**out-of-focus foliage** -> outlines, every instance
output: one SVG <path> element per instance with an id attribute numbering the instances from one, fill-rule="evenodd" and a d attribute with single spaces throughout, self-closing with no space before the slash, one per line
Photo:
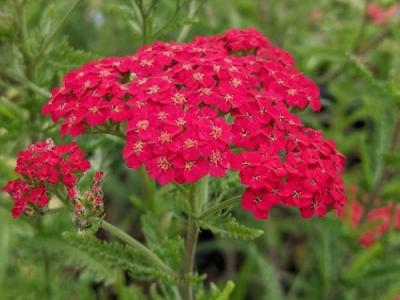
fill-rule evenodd
<path id="1" fill-rule="evenodd" d="M 302 113 L 301 118 L 306 124 L 323 130 L 326 136 L 334 139 L 347 158 L 346 185 L 359 187 L 355 198 L 369 210 L 375 204 L 375 200 L 400 202 L 400 161 L 398 144 L 400 139 L 400 9 L 386 24 L 374 25 L 366 14 L 368 0 L 301 0 L 249 0 L 147 1 L 155 4 L 144 19 L 134 1 L 66 0 L 9 0 L 0 2 L 0 187 L 12 176 L 16 154 L 30 142 L 50 136 L 59 142 L 58 127 L 40 114 L 41 107 L 47 100 L 52 87 L 57 86 L 64 73 L 98 57 L 133 53 L 142 43 L 156 40 L 185 40 L 194 36 L 219 33 L 231 27 L 256 27 L 277 44 L 292 53 L 299 68 L 320 85 L 324 107 L 319 114 Z M 302 220 L 295 212 L 282 208 L 274 209 L 270 218 L 266 222 L 255 221 L 238 208 L 222 216 L 210 216 L 203 225 L 211 231 L 202 231 L 196 259 L 199 273 L 208 275 L 205 281 L 194 275 L 193 280 L 198 286 L 196 299 L 262 299 L 393 300 L 400 292 L 400 232 L 390 231 L 371 247 L 363 249 L 358 241 L 361 228 L 354 228 L 334 215 L 322 219 Z M 162 284 L 152 284 L 149 279 L 166 275 L 143 264 L 134 251 L 112 241 L 102 232 L 96 234 L 106 241 L 77 235 L 69 215 L 63 213 L 38 219 L 26 218 L 12 220 L 9 213 L 11 201 L 0 193 L 0 299 L 133 299 L 179 299 L 177 291 Z M 118 154 L 122 147 L 120 140 L 106 136 L 78 138 L 78 143 L 89 153 L 94 169 L 104 169 L 108 175 L 105 182 L 106 218 L 142 241 L 173 267 L 182 259 L 183 240 L 176 238 L 182 227 L 180 211 L 185 209 L 184 192 L 171 187 L 157 189 L 140 174 L 125 169 Z M 225 199 L 237 196 L 241 188 L 233 176 L 226 180 L 213 180 L 210 187 L 211 197 Z M 263 230 L 264 234 L 253 243 L 231 239 L 240 232 L 243 238 L 256 238 Z M 383 0 L 379 3 L 385 7 L 398 3 L 393 0 Z M 247 226 L 238 228 L 234 217 Z"/>

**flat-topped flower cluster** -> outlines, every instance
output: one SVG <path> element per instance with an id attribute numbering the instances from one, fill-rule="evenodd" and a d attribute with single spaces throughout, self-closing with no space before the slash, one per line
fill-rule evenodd
<path id="1" fill-rule="evenodd" d="M 319 89 L 313 82 L 296 69 L 291 55 L 277 47 L 255 30 L 239 30 L 233 29 L 220 36 L 198 37 L 189 43 L 159 42 L 143 47 L 134 55 L 125 57 L 111 57 L 89 63 L 65 76 L 61 87 L 54 89 L 49 103 L 44 106 L 43 112 L 50 115 L 54 121 L 62 120 L 61 134 L 79 135 L 95 127 L 122 123 L 125 127 L 126 146 L 123 151 L 123 157 L 128 167 L 137 169 L 144 165 L 151 177 L 161 184 L 174 183 L 192 183 L 206 175 L 222 177 L 230 170 L 238 170 L 242 183 L 248 187 L 243 196 L 243 209 L 251 210 L 256 218 L 266 218 L 271 207 L 281 204 L 298 207 L 304 217 L 322 216 L 331 208 L 340 211 L 344 204 L 345 198 L 340 174 L 343 170 L 344 158 L 336 149 L 333 141 L 326 141 L 319 131 L 308 128 L 291 112 L 291 108 L 304 109 L 309 105 L 315 111 L 320 109 Z"/>
<path id="2" fill-rule="evenodd" d="M 12 196 L 14 203 L 12 214 L 14 218 L 19 216 L 23 213 L 28 213 L 32 210 L 38 207 L 43 208 L 48 204 L 50 191 L 55 189 L 55 185 L 60 185 L 65 187 L 69 198 L 73 199 L 77 196 L 76 184 L 79 177 L 90 167 L 90 163 L 85 157 L 85 153 L 78 148 L 77 144 L 73 142 L 65 145 L 55 145 L 51 139 L 42 142 L 40 141 L 30 145 L 26 150 L 19 153 L 15 172 L 20 175 L 20 178 L 9 181 L 3 190 Z"/>

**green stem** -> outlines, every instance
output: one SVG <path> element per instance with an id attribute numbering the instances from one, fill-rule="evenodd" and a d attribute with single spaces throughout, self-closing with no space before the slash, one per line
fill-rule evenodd
<path id="1" fill-rule="evenodd" d="M 147 44 L 151 42 L 152 40 L 152 20 L 150 15 L 151 15 L 154 4 L 153 0 L 151 5 L 148 11 L 146 11 L 145 4 L 142 0 L 135 0 L 134 3 L 140 14 L 141 25 L 142 33 L 142 44 Z"/>
<path id="2" fill-rule="evenodd" d="M 147 44 L 151 42 L 152 40 L 151 25 L 152 27 L 150 18 L 146 15 L 143 15 L 142 33 L 143 35 L 143 44 Z"/>
<path id="3" fill-rule="evenodd" d="M 41 47 L 39 51 L 39 53 L 44 53 L 47 49 L 51 43 L 52 41 L 60 30 L 70 15 L 73 11 L 78 5 L 81 1 L 82 0 L 75 0 L 71 6 L 68 10 L 63 17 L 53 29 L 46 38 Z"/>
<path id="4" fill-rule="evenodd" d="M 198 238 L 199 228 L 195 221 L 189 216 L 188 224 L 186 240 L 186 250 L 184 266 L 184 272 L 183 276 L 192 273 L 194 268 L 195 252 Z M 185 300 L 193 300 L 193 290 L 191 285 L 189 281 L 184 278 L 184 281 L 182 291 L 182 298 Z"/>
<path id="5" fill-rule="evenodd" d="M 146 204 L 148 204 L 150 209 L 153 211 L 155 208 L 155 202 L 154 204 L 155 197 L 154 197 L 156 185 L 155 187 L 155 181 L 151 179 L 147 173 L 146 169 L 143 167 L 139 170 L 139 174 L 144 187 L 144 196 Z"/>
<path id="6" fill-rule="evenodd" d="M 182 277 L 185 279 L 186 275 L 193 273 L 194 269 L 195 254 L 197 245 L 199 231 L 200 229 L 195 219 L 199 217 L 202 214 L 203 208 L 206 203 L 208 199 L 208 177 L 205 177 L 192 186 L 191 195 L 191 213 L 188 217 L 188 223 L 186 239 L 186 249 L 184 265 Z M 183 300 L 193 300 L 193 290 L 191 284 L 188 280 L 184 280 L 183 285 L 181 291 L 182 296 Z"/>
<path id="7" fill-rule="evenodd" d="M 190 31 L 192 26 L 192 24 L 185 24 L 181 29 L 178 35 L 177 40 L 179 42 L 183 42 L 186 38 Z M 197 11 L 196 6 L 196 2 L 197 1 L 193 0 L 190 3 L 187 18 L 189 20 L 193 18 Z"/>
<path id="8" fill-rule="evenodd" d="M 51 295 L 50 276 L 50 262 L 49 255 L 47 251 L 45 246 L 42 247 L 43 261 L 43 270 L 44 284 L 43 289 L 44 289 L 43 293 L 47 296 L 45 298 L 49 300 L 51 299 Z M 38 234 L 42 236 L 45 234 L 44 228 L 43 219 L 36 217 L 34 220 L 36 228 Z"/>
<path id="9" fill-rule="evenodd" d="M 138 251 L 150 262 L 155 266 L 169 275 L 175 279 L 178 275 L 167 265 L 153 252 L 148 248 L 140 242 L 117 227 L 111 224 L 104 220 L 102 220 L 101 224 L 101 228 L 133 247 Z"/>

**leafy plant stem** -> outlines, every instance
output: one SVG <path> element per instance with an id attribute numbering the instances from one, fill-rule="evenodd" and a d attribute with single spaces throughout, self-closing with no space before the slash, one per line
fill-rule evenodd
<path id="1" fill-rule="evenodd" d="M 194 269 L 194 263 L 199 231 L 199 226 L 195 219 L 193 219 L 201 215 L 203 208 L 206 203 L 208 199 L 208 177 L 205 177 L 199 181 L 192 186 L 190 198 L 192 214 L 188 215 L 188 220 L 186 240 L 186 249 L 184 265 L 182 277 L 185 279 L 186 275 L 193 273 Z M 181 290 L 182 298 L 185 300 L 193 300 L 193 290 L 190 281 L 184 280 L 183 285 Z"/>
<path id="2" fill-rule="evenodd" d="M 176 278 L 177 276 L 176 272 L 163 262 L 157 255 L 144 245 L 140 242 L 117 227 L 106 221 L 102 219 L 100 227 L 104 230 L 126 243 L 133 247 L 138 251 L 150 262 L 155 266 L 162 270 L 171 276 L 171 277 Z"/>

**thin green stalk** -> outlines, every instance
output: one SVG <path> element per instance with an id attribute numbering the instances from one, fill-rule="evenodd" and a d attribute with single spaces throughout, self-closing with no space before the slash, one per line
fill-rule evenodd
<path id="1" fill-rule="evenodd" d="M 192 25 L 191 23 L 189 24 L 185 24 L 181 29 L 178 35 L 177 40 L 179 42 L 183 42 L 187 37 L 191 29 Z M 192 19 L 195 15 L 197 11 L 196 6 L 196 0 L 192 0 L 190 3 L 188 12 L 187 19 Z"/>
<path id="2" fill-rule="evenodd" d="M 101 224 L 101 228 L 108 232 L 122 241 L 123 241 L 133 247 L 137 250 L 150 262 L 155 266 L 169 275 L 174 278 L 178 277 L 174 270 L 164 263 L 157 255 L 144 245 L 140 242 L 117 227 L 106 221 L 102 220 Z"/>
<path id="3" fill-rule="evenodd" d="M 151 20 L 147 15 L 143 15 L 142 34 L 143 44 L 147 44 L 151 42 L 152 40 L 152 25 Z"/>
<path id="4" fill-rule="evenodd" d="M 43 257 L 43 275 L 44 279 L 43 292 L 46 296 L 47 297 L 45 298 L 50 300 L 52 298 L 51 294 L 50 277 L 50 264 L 49 255 L 47 251 L 45 246 L 43 246 L 41 250 L 42 250 Z M 38 233 L 38 234 L 43 235 L 44 233 L 44 228 L 43 219 L 36 217 L 38 218 L 34 218 L 35 226 Z"/>
<path id="5" fill-rule="evenodd" d="M 153 8 L 154 3 L 152 0 L 152 4 L 150 7 L 148 11 L 146 11 L 145 4 L 144 6 L 143 0 L 136 0 L 132 3 L 136 9 L 137 8 L 140 15 L 141 26 L 142 32 L 142 44 L 147 44 L 151 42 L 152 40 L 152 21 L 150 17 Z"/>
<path id="6" fill-rule="evenodd" d="M 62 18 L 49 34 L 46 38 L 41 47 L 40 48 L 39 53 L 43 54 L 47 49 L 51 43 L 66 21 L 73 11 L 78 5 L 81 1 L 82 0 L 75 0 L 71 6 Z"/>
<path id="7" fill-rule="evenodd" d="M 204 206 L 208 200 L 208 186 L 209 180 L 208 176 L 206 176 L 193 185 L 192 204 L 192 208 L 194 215 L 198 217 L 202 212 Z"/>
<path id="8" fill-rule="evenodd" d="M 187 274 L 193 273 L 194 269 L 195 254 L 197 245 L 199 231 L 200 229 L 195 219 L 199 217 L 202 213 L 203 208 L 206 203 L 208 199 L 208 177 L 206 176 L 198 182 L 192 186 L 191 195 L 191 205 L 192 213 L 188 217 L 188 223 L 186 239 L 186 249 L 184 265 L 182 277 L 184 279 Z M 193 290 L 191 284 L 188 280 L 184 280 L 181 292 L 183 300 L 193 300 Z"/>
<path id="9" fill-rule="evenodd" d="M 144 199 L 147 204 L 149 204 L 151 210 L 155 210 L 155 202 L 154 204 L 155 196 L 154 198 L 155 192 L 155 188 L 156 188 L 154 180 L 151 180 L 151 179 L 147 173 L 146 169 L 143 166 L 139 171 L 140 178 L 143 184 L 144 188 Z"/>
<path id="10" fill-rule="evenodd" d="M 193 272 L 194 268 L 195 252 L 197 245 L 199 231 L 199 227 L 193 219 L 193 218 L 189 216 L 187 232 L 186 241 L 186 249 L 184 267 L 184 276 Z M 182 296 L 184 300 L 193 300 L 193 290 L 190 282 L 183 277 L 184 281 L 182 291 Z"/>

